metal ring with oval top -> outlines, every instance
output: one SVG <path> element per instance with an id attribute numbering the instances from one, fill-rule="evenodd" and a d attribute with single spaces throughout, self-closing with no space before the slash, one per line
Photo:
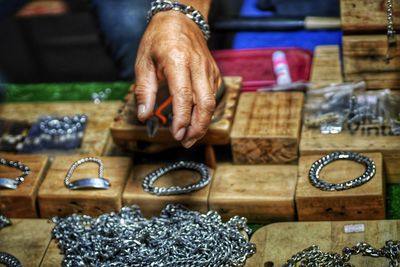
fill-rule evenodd
<path id="1" fill-rule="evenodd" d="M 312 185 L 317 188 L 321 190 L 328 191 L 338 191 L 345 190 L 360 186 L 366 183 L 373 178 L 376 172 L 376 167 L 374 161 L 367 157 L 353 152 L 349 152 L 341 151 L 339 152 L 334 152 L 323 157 L 313 163 L 309 171 L 309 180 Z M 365 166 L 366 168 L 365 172 L 360 176 L 352 180 L 346 182 L 340 183 L 329 183 L 324 181 L 320 179 L 320 173 L 323 168 L 330 163 L 337 160 L 350 160 L 361 164 Z"/>
<path id="2" fill-rule="evenodd" d="M 173 195 L 189 193 L 203 188 L 208 185 L 211 180 L 211 176 L 209 174 L 208 168 L 205 164 L 193 162 L 180 161 L 160 168 L 154 171 L 146 176 L 143 181 L 143 188 L 146 192 L 160 196 L 165 195 Z M 200 174 L 201 178 L 197 183 L 189 185 L 183 187 L 179 186 L 165 187 L 155 187 L 154 184 L 158 179 L 167 173 L 179 169 L 191 169 L 196 171 Z"/>
<path id="3" fill-rule="evenodd" d="M 96 189 L 109 189 L 111 185 L 109 181 L 103 177 L 104 175 L 104 165 L 102 160 L 93 157 L 84 158 L 80 159 L 72 164 L 65 177 L 64 182 L 65 185 L 68 189 L 73 190 Z M 96 163 L 99 167 L 98 177 L 91 177 L 83 178 L 73 181 L 69 181 L 75 171 L 79 166 L 89 162 Z"/>

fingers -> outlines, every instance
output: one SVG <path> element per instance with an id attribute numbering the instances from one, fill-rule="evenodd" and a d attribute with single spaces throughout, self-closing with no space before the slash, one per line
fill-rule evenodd
<path id="1" fill-rule="evenodd" d="M 172 104 L 173 110 L 173 121 L 171 127 L 171 131 L 173 135 L 176 140 L 181 141 L 186 134 L 190 121 L 192 110 L 193 103 L 192 90 L 192 86 L 190 80 L 191 75 L 188 67 L 184 64 L 177 64 L 173 65 L 168 65 L 164 70 L 164 74 L 167 81 L 171 96 L 173 96 L 173 100 Z"/>
<path id="2" fill-rule="evenodd" d="M 136 81 L 134 91 L 138 107 L 138 119 L 143 122 L 147 120 L 151 116 L 153 112 L 156 99 L 157 88 L 158 86 L 157 82 L 156 71 L 152 61 L 149 57 L 149 59 L 143 58 L 138 59 L 135 66 L 135 71 Z"/>
<path id="3" fill-rule="evenodd" d="M 189 127 L 188 127 L 185 138 L 182 141 L 183 146 L 187 148 L 191 147 L 195 142 L 204 136 L 208 129 L 213 114 L 215 109 L 216 105 L 214 82 L 211 84 L 207 70 L 207 63 L 199 64 L 196 61 L 191 68 L 191 73 L 192 81 L 194 106 Z"/>

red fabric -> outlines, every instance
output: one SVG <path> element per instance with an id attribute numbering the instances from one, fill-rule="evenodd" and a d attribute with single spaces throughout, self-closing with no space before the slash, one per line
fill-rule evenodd
<path id="1" fill-rule="evenodd" d="M 276 79 L 273 68 L 272 53 L 279 50 L 285 53 L 289 66 L 291 78 L 293 82 L 300 81 L 308 81 L 309 79 L 312 59 L 312 53 L 307 50 L 299 48 L 262 48 L 258 49 L 248 49 L 226 50 L 217 50 L 212 52 L 223 76 L 240 76 L 243 78 L 242 91 L 254 91 L 261 87 L 270 86 L 274 85 L 276 83 Z"/>

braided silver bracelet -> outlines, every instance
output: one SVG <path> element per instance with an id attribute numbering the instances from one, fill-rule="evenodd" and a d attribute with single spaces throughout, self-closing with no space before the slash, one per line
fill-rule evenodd
<path id="1" fill-rule="evenodd" d="M 177 2 L 168 1 L 164 0 L 156 0 L 151 3 L 151 8 L 148 13 L 147 20 L 148 24 L 150 22 L 153 16 L 157 13 L 161 11 L 165 11 L 174 10 L 182 13 L 198 25 L 198 26 L 203 33 L 205 39 L 208 40 L 211 34 L 210 31 L 210 27 L 207 23 L 203 15 L 197 10 L 190 6 L 187 6 Z"/>
<path id="2" fill-rule="evenodd" d="M 146 176 L 143 181 L 143 188 L 146 192 L 160 196 L 163 195 L 173 195 L 189 193 L 203 188 L 208 185 L 211 180 L 211 176 L 209 174 L 208 168 L 205 164 L 193 162 L 180 161 L 160 168 L 154 171 Z M 196 171 L 200 173 L 201 179 L 197 183 L 190 185 L 182 187 L 178 186 L 168 187 L 155 187 L 154 182 L 167 173 L 173 170 L 177 170 L 178 169 L 191 169 Z"/>
<path id="3" fill-rule="evenodd" d="M 103 162 L 99 159 L 92 157 L 83 158 L 73 163 L 64 179 L 64 183 L 67 188 L 71 190 L 84 189 L 108 189 L 110 186 L 110 182 L 103 177 L 104 171 L 104 167 Z M 81 165 L 90 162 L 96 163 L 99 167 L 98 177 L 83 178 L 72 182 L 70 180 L 75 170 Z"/>
<path id="4" fill-rule="evenodd" d="M 313 163 L 310 169 L 309 174 L 309 180 L 312 185 L 317 188 L 321 190 L 328 191 L 338 191 L 345 190 L 360 186 L 366 183 L 373 178 L 376 172 L 376 167 L 374 161 L 364 156 L 357 153 L 351 152 L 346 152 L 342 151 L 340 152 L 334 152 L 325 156 Z M 361 164 L 365 166 L 366 168 L 365 172 L 360 176 L 352 180 L 342 183 L 329 183 L 321 180 L 319 175 L 323 167 L 336 160 L 351 160 Z"/>
<path id="5" fill-rule="evenodd" d="M 25 177 L 30 174 L 30 168 L 25 165 L 19 161 L 5 160 L 7 159 L 1 158 L 0 159 L 0 165 L 2 165 L 13 168 L 19 169 L 22 173 L 22 174 L 14 179 L 7 178 L 3 177 L 0 177 L 0 190 L 1 188 L 8 189 L 17 189 L 17 188 L 20 184 L 24 182 Z"/>

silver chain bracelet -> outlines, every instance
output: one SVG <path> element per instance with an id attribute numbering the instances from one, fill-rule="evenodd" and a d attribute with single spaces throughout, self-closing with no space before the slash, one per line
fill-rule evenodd
<path id="1" fill-rule="evenodd" d="M 387 51 L 385 57 L 385 62 L 388 63 L 393 59 L 396 53 L 397 47 L 397 45 L 396 32 L 394 28 L 393 9 L 393 0 L 388 0 L 386 1 L 387 15 Z"/>
<path id="2" fill-rule="evenodd" d="M 361 242 L 352 247 L 345 247 L 342 251 L 342 255 L 331 252 L 322 252 L 319 247 L 314 245 L 292 256 L 282 267 L 296 267 L 298 263 L 302 266 L 307 267 L 325 266 L 340 267 L 354 267 L 354 264 L 349 263 L 351 256 L 361 254 L 362 256 L 381 257 L 389 259 L 389 267 L 399 266 L 400 248 L 400 241 L 387 240 L 381 249 L 377 249 L 365 242 Z"/>
<path id="3" fill-rule="evenodd" d="M 1 178 L 0 176 L 0 190 L 1 188 L 8 189 L 17 189 L 17 188 L 20 184 L 24 182 L 25 178 L 30 172 L 30 168 L 25 165 L 19 161 L 5 160 L 7 159 L 1 158 L 0 159 L 0 165 L 2 165 L 20 170 L 22 174 L 14 179 L 7 178 L 3 177 Z"/>
<path id="4" fill-rule="evenodd" d="M 345 190 L 360 186 L 366 183 L 373 178 L 376 172 L 376 167 L 374 161 L 368 158 L 357 153 L 351 152 L 334 152 L 325 156 L 313 163 L 309 171 L 309 180 L 312 185 L 317 188 L 321 190 L 328 191 L 338 191 Z M 352 180 L 342 183 L 330 183 L 320 180 L 320 173 L 323 168 L 330 163 L 337 160 L 351 160 L 364 165 L 366 168 L 365 172 L 360 176 Z"/>
<path id="5" fill-rule="evenodd" d="M 104 178 L 104 166 L 103 162 L 99 159 L 92 157 L 83 158 L 78 160 L 72 164 L 66 175 L 64 179 L 64 183 L 67 188 L 71 190 L 84 189 L 108 189 L 110 186 L 110 182 Z M 72 182 L 70 180 L 75 170 L 81 165 L 89 162 L 95 163 L 99 166 L 98 173 L 98 177 L 83 178 Z"/>
<path id="6" fill-rule="evenodd" d="M 255 245 L 247 240 L 244 233 L 250 234 L 251 230 L 247 225 L 247 218 L 236 216 L 224 223 L 217 212 L 211 211 L 205 214 L 188 210 L 180 205 L 169 204 L 161 212 L 160 216 L 149 219 L 144 218 L 138 206 L 124 207 L 119 211 L 101 215 L 97 218 L 76 214 L 63 218 L 56 217 L 52 219 L 56 226 L 52 231 L 53 238 L 58 241 L 58 245 L 64 255 L 62 266 L 68 267 L 83 266 L 126 266 L 147 267 L 151 266 L 160 267 L 239 267 L 244 266 L 246 259 L 253 255 L 256 250 Z"/>
<path id="7" fill-rule="evenodd" d="M 160 196 L 163 195 L 173 195 L 189 193 L 203 188 L 208 185 L 211 180 L 211 176 L 209 174 L 208 168 L 205 164 L 193 162 L 180 161 L 160 168 L 152 172 L 145 177 L 142 184 L 144 191 L 153 194 Z M 174 170 L 178 170 L 179 169 L 191 169 L 196 171 L 200 173 L 201 178 L 197 183 L 190 185 L 182 187 L 178 186 L 168 187 L 155 187 L 154 184 L 158 179 L 167 173 Z"/>
<path id="8" fill-rule="evenodd" d="M 159 12 L 162 11 L 174 10 L 182 13 L 197 24 L 203 34 L 205 39 L 208 40 L 211 34 L 209 25 L 206 21 L 203 15 L 197 10 L 190 6 L 187 6 L 180 3 L 164 0 L 156 0 L 151 3 L 151 8 L 148 13 L 147 22 L 149 23 L 154 15 Z"/>
<path id="9" fill-rule="evenodd" d="M 4 265 L 7 267 L 20 267 L 22 266 L 19 260 L 14 256 L 6 252 L 4 252 L 0 251 L 0 265 Z M 5 216 L 1 214 L 0 215 L 0 230 L 5 227 L 9 225 L 11 225 L 11 221 Z"/>

